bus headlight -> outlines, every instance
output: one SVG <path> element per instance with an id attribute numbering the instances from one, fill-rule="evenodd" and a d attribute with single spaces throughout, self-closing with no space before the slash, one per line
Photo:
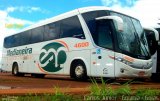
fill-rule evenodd
<path id="1" fill-rule="evenodd" d="M 125 59 L 120 57 L 116 57 L 115 60 L 116 60 L 130 66 L 137 69 L 148 69 L 152 67 L 153 63 L 151 60 L 151 62 L 139 63 L 134 63 L 129 61 Z"/>
<path id="2" fill-rule="evenodd" d="M 132 62 L 126 60 L 120 57 L 116 57 L 115 60 L 119 61 L 127 65 L 132 65 Z"/>

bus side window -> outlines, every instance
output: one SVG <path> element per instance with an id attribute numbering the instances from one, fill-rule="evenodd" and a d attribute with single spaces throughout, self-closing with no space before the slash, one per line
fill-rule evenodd
<path id="1" fill-rule="evenodd" d="M 82 27 L 78 18 L 78 16 L 75 16 L 62 20 L 61 25 L 61 33 L 60 37 L 62 38 L 71 37 L 82 39 L 85 39 L 85 37 Z"/>
<path id="2" fill-rule="evenodd" d="M 112 30 L 110 25 L 110 21 L 104 20 L 99 20 L 101 21 L 97 21 L 97 26 L 96 30 L 97 36 L 96 35 L 97 39 L 96 43 L 97 42 L 96 44 L 104 48 L 106 48 L 113 49 L 113 45 L 112 36 L 111 37 Z"/>
<path id="3" fill-rule="evenodd" d="M 13 36 L 8 36 L 10 37 L 6 37 L 4 40 L 4 47 L 7 48 L 11 48 L 13 45 L 14 40 L 13 42 Z"/>
<path id="4" fill-rule="evenodd" d="M 21 37 L 21 43 L 20 41 L 21 45 L 25 45 L 30 44 L 31 35 L 31 31 L 29 31 L 31 30 L 20 33 Z"/>
<path id="5" fill-rule="evenodd" d="M 45 25 L 44 30 L 44 39 L 45 41 L 52 40 L 59 38 L 60 29 L 60 25 L 59 22 L 55 22 L 47 25 Z"/>
<path id="6" fill-rule="evenodd" d="M 4 44 L 5 42 L 4 46 L 5 48 L 9 48 L 19 46 L 21 44 L 20 41 L 21 38 L 19 34 L 15 34 L 17 35 L 13 35 L 11 36 L 6 38 Z"/>
<path id="7" fill-rule="evenodd" d="M 21 45 L 20 40 L 21 39 L 20 34 L 16 34 L 15 36 L 14 34 L 14 40 L 13 47 L 20 46 Z"/>
<path id="8" fill-rule="evenodd" d="M 31 30 L 32 35 L 31 36 L 31 43 L 42 42 L 43 40 L 44 26 L 40 26 L 42 27 L 38 27 L 36 28 Z"/>

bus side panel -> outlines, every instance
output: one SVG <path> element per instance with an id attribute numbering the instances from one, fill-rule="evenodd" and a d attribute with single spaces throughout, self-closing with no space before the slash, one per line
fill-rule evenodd
<path id="1" fill-rule="evenodd" d="M 11 63 L 12 62 L 7 60 L 9 60 L 7 56 L 2 56 L 2 67 L 1 67 L 3 71 L 6 71 L 11 72 L 13 70 L 11 69 L 12 65 L 10 65 Z"/>
<path id="2" fill-rule="evenodd" d="M 12 72 L 12 67 L 14 62 L 15 62 L 19 63 L 20 57 L 10 56 L 7 55 L 7 49 L 3 49 L 2 60 L 2 70 L 10 72 Z"/>
<path id="3" fill-rule="evenodd" d="M 35 73 L 42 74 L 45 72 L 41 70 L 43 69 L 41 69 L 42 67 L 40 65 L 39 56 L 41 52 L 42 47 L 47 43 L 45 42 L 39 42 L 41 43 L 31 44 L 30 46 L 26 46 L 32 48 L 32 54 L 27 55 L 23 58 L 26 58 L 24 59 L 25 63 L 23 64 L 25 69 L 26 69 L 26 72 L 29 73 Z"/>
<path id="4" fill-rule="evenodd" d="M 58 53 L 54 48 L 54 44 L 59 43 L 55 41 L 57 40 L 54 41 L 56 42 L 52 41 L 43 42 L 35 44 L 34 44 L 30 47 L 32 47 L 32 54 L 29 55 L 27 60 L 24 61 L 26 61 L 25 68 L 29 68 L 27 69 L 28 73 L 32 73 L 45 74 L 63 74 L 63 70 L 62 66 L 63 68 L 65 64 L 60 64 L 60 67 L 59 67 L 55 65 L 59 62 L 58 60 L 56 61 L 55 59 L 58 59 Z M 46 49 L 46 45 L 47 46 L 51 47 L 48 49 Z M 56 69 L 58 68 L 62 68 L 62 69 Z M 56 52 L 53 52 L 54 51 Z"/>

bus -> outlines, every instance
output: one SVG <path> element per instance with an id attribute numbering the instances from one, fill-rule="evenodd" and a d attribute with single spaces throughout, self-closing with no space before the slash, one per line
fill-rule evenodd
<path id="1" fill-rule="evenodd" d="M 151 79 L 154 80 L 158 80 L 157 77 L 160 73 L 160 69 L 159 65 L 160 65 L 159 63 L 160 59 L 159 61 L 160 56 L 159 58 L 160 51 L 157 50 L 160 48 L 159 44 L 160 46 L 159 41 L 159 34 L 157 30 L 151 27 L 144 27 L 145 35 L 146 33 L 147 41 L 149 46 L 151 57 L 153 62 L 152 73 Z"/>
<path id="2" fill-rule="evenodd" d="M 38 23 L 10 36 L 4 38 L 3 58 L 2 65 L 3 70 L 10 71 L 14 75 L 19 75 L 30 74 L 39 77 L 43 77 L 47 74 L 54 74 L 67 75 L 77 80 L 85 80 L 89 77 L 96 77 L 117 78 L 121 77 L 136 78 L 145 78 L 151 76 L 152 66 L 152 61 L 144 31 L 140 23 L 137 19 L 106 7 L 86 7 L 77 9 L 54 17 Z"/>
<path id="3" fill-rule="evenodd" d="M 158 77 L 156 76 L 160 77 L 160 41 L 158 41 L 157 54 L 157 71 L 155 72 L 157 72 L 155 76 Z M 158 32 L 158 33 L 160 37 L 160 24 L 154 27 Z M 159 38 L 159 40 L 160 40 L 160 39 Z M 159 78 L 159 80 L 160 80 L 160 79 Z"/>

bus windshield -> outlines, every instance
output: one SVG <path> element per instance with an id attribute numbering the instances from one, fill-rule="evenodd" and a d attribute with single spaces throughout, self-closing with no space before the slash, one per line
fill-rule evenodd
<path id="1" fill-rule="evenodd" d="M 145 34 L 142 27 L 141 26 L 140 22 L 139 21 L 135 19 L 118 13 L 113 12 L 109 13 L 112 15 L 121 17 L 123 19 L 124 31 L 122 32 L 117 32 L 117 35 L 118 45 L 120 49 L 129 53 L 129 54 L 133 54 L 137 56 L 139 58 L 145 59 L 150 57 L 149 50 Z M 114 21 L 113 21 L 115 25 L 116 27 L 116 22 Z"/>
<path id="2" fill-rule="evenodd" d="M 94 11 L 85 13 L 82 15 L 88 26 L 92 36 L 93 40 L 96 45 L 104 48 L 111 49 L 118 52 L 131 56 L 135 58 L 144 59 L 148 59 L 150 58 L 149 49 L 144 31 L 143 30 L 139 21 L 131 17 L 118 13 L 110 11 L 101 10 L 99 11 Z M 123 25 L 124 27 L 123 32 L 119 32 L 117 28 L 116 21 L 112 20 L 105 20 L 107 19 L 101 20 L 96 20 L 98 21 L 94 20 L 99 17 L 103 17 L 104 16 L 117 16 L 123 19 Z M 105 33 L 107 34 L 104 34 Z"/>

